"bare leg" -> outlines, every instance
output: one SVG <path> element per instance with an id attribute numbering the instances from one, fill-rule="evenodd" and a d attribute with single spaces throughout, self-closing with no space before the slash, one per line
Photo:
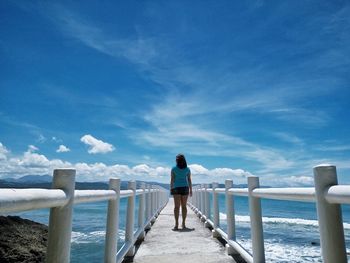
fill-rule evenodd
<path id="1" fill-rule="evenodd" d="M 182 228 L 186 228 L 186 224 L 185 223 L 187 215 L 187 203 L 188 195 L 182 195 L 181 197 L 181 201 L 182 217 Z"/>
<path id="2" fill-rule="evenodd" d="M 175 225 L 175 229 L 178 228 L 179 211 L 180 209 L 181 199 L 181 195 L 176 195 L 172 196 L 174 197 L 174 209 Z"/>

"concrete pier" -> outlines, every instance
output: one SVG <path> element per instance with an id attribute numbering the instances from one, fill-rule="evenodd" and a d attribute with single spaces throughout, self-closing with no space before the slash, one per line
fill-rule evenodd
<path id="1" fill-rule="evenodd" d="M 188 206 L 188 214 L 186 224 L 190 230 L 182 231 L 180 227 L 180 231 L 173 231 L 174 223 L 173 208 L 174 210 L 174 203 L 171 197 L 166 207 L 164 208 L 151 229 L 146 236 L 144 241 L 141 245 L 136 254 L 133 262 L 138 263 L 149 263 L 160 262 L 165 263 L 194 262 L 209 263 L 220 262 L 224 263 L 227 262 L 231 263 L 235 262 L 233 258 L 225 253 L 225 248 L 218 240 L 212 237 L 212 234 L 209 229 L 205 228 L 198 218 Z M 181 227 L 181 211 L 179 223 Z"/>

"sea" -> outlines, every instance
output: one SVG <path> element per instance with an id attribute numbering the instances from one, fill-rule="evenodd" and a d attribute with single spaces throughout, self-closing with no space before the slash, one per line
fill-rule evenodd
<path id="1" fill-rule="evenodd" d="M 266 262 L 322 262 L 321 257 L 319 234 L 316 207 L 314 203 L 262 199 L 263 224 L 264 232 Z M 71 262 L 78 263 L 93 262 L 103 262 L 104 252 L 105 233 L 107 206 L 107 202 L 99 202 L 95 203 L 80 204 L 74 206 L 73 223 L 73 229 L 71 241 Z M 247 250 L 252 254 L 252 249 L 250 235 L 250 222 L 248 210 L 248 201 L 247 197 L 234 197 L 236 229 L 236 237 L 238 242 Z M 118 248 L 120 249 L 124 243 L 125 233 L 126 211 L 126 199 L 122 198 L 120 204 L 119 219 L 119 231 Z M 348 262 L 350 262 L 350 205 L 343 205 L 342 210 L 344 226 L 344 231 L 348 256 Z M 17 213 L 15 214 L 48 225 L 49 209 L 38 210 Z M 219 195 L 220 219 L 220 227 L 225 231 L 227 231 L 225 199 L 225 195 Z M 137 209 L 135 212 L 135 232 L 137 229 Z M 138 207 L 138 197 L 136 197 L 136 207 Z M 173 222 L 169 222 L 169 227 L 172 227 Z"/>

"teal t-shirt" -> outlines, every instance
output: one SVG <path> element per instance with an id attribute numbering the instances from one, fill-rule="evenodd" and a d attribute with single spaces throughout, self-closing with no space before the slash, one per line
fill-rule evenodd
<path id="1" fill-rule="evenodd" d="M 188 187 L 189 185 L 188 180 L 188 176 L 190 173 L 190 169 L 187 167 L 183 169 L 180 169 L 180 168 L 176 166 L 172 168 L 172 172 L 174 175 L 174 188 L 179 187 Z"/>

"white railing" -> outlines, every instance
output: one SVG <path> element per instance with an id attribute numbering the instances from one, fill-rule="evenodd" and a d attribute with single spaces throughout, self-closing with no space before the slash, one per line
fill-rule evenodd
<path id="1" fill-rule="evenodd" d="M 0 189 L 0 214 L 45 208 L 50 208 L 48 243 L 46 257 L 46 262 L 58 262 L 62 263 L 70 261 L 70 256 L 73 204 L 103 201 L 108 201 L 105 243 L 105 251 L 104 262 L 112 263 L 121 262 L 125 256 L 134 256 L 134 242 L 144 238 L 146 230 L 150 229 L 151 225 L 156 219 L 160 212 L 166 204 L 168 200 L 168 191 L 160 186 L 141 184 L 141 189 L 136 189 L 136 181 L 128 181 L 128 190 L 120 190 L 120 179 L 116 178 L 109 179 L 109 190 L 75 190 L 75 177 L 76 171 L 72 169 L 58 169 L 54 170 L 53 177 L 52 189 Z M 119 220 L 119 208 L 120 198 L 128 198 L 127 203 L 127 207 L 125 237 L 125 243 L 118 251 L 117 247 Z M 135 198 L 139 194 L 138 221 L 138 230 L 134 233 Z"/>
<path id="2" fill-rule="evenodd" d="M 247 262 L 260 263 L 265 262 L 265 256 L 262 219 L 261 204 L 260 198 L 307 202 L 316 202 L 323 263 L 346 263 L 347 259 L 345 243 L 343 222 L 340 204 L 350 204 L 350 185 L 338 185 L 336 171 L 336 167 L 331 165 L 320 165 L 313 168 L 315 187 L 305 188 L 259 188 L 259 178 L 254 176 L 248 177 L 248 188 L 233 188 L 233 184 L 232 180 L 225 180 L 225 188 L 218 188 L 218 183 L 213 183 L 211 189 L 207 183 L 193 188 L 193 195 L 190 201 L 190 206 L 205 224 L 208 227 L 213 228 L 212 232 L 214 237 L 222 237 L 227 243 L 226 245 L 228 254 L 240 254 Z M 249 198 L 249 210 L 251 226 L 252 255 L 236 241 L 235 226 L 235 218 L 234 201 L 233 196 L 245 196 Z M 227 233 L 220 228 L 218 194 L 225 194 L 226 203 L 227 225 Z M 213 220 L 210 220 L 210 193 L 213 194 L 212 204 L 213 214 Z"/>

